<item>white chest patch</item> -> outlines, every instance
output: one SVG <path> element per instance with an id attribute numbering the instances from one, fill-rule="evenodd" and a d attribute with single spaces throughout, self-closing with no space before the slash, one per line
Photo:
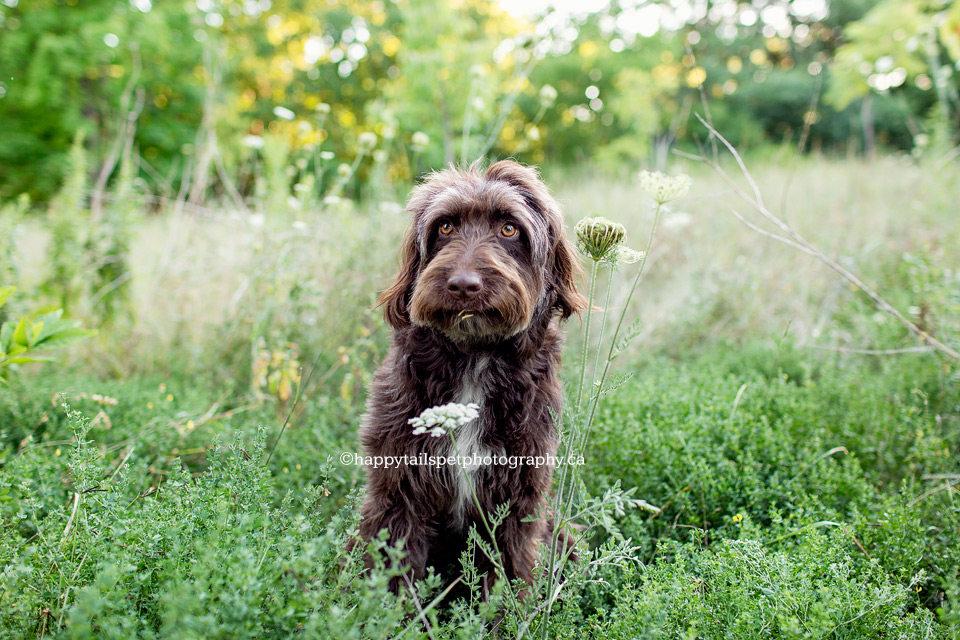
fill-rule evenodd
<path id="1" fill-rule="evenodd" d="M 457 428 L 453 433 L 456 447 L 451 442 L 448 446 L 448 456 L 458 456 L 458 464 L 449 467 L 451 486 L 454 496 L 453 516 L 460 524 L 464 524 L 467 505 L 472 504 L 474 499 L 473 493 L 476 488 L 474 480 L 477 471 L 483 464 L 483 458 L 495 455 L 495 451 L 481 443 L 482 429 L 481 419 L 476 419 Z M 489 363 L 489 359 L 481 357 L 473 371 L 465 373 L 461 387 L 455 401 L 462 404 L 475 403 L 481 407 L 481 411 L 486 400 L 487 392 L 482 382 L 481 374 Z"/>

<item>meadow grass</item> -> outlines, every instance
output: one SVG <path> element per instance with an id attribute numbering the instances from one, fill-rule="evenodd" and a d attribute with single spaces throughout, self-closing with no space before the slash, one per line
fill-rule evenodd
<path id="1" fill-rule="evenodd" d="M 225 210 L 137 214 L 131 249 L 133 320 L 74 347 L 63 363 L 24 370 L 0 391 L 0 637 L 286 637 L 291 636 L 474 638 L 490 632 L 499 614 L 500 637 L 958 638 L 960 515 L 955 488 L 960 477 L 960 395 L 957 365 L 930 353 L 875 356 L 834 349 L 898 349 L 917 346 L 909 334 L 821 264 L 750 232 L 728 212 L 739 205 L 718 178 L 697 165 L 677 165 L 694 177 L 694 189 L 664 220 L 629 316 L 635 338 L 614 364 L 614 373 L 632 376 L 602 402 L 585 453 L 585 497 L 601 496 L 617 484 L 663 509 L 658 513 L 629 509 L 606 512 L 591 532 L 592 554 L 570 574 L 548 619 L 534 602 L 521 612 L 504 606 L 502 589 L 487 604 L 467 599 L 418 614 L 417 604 L 387 594 L 388 569 L 360 577 L 360 558 L 343 553 L 362 487 L 362 470 L 336 461 L 340 452 L 357 450 L 356 431 L 367 381 L 387 346 L 389 332 L 371 304 L 393 271 L 406 217 L 390 206 L 342 204 L 297 216 L 284 212 L 255 217 Z M 960 220 L 955 211 L 960 185 L 934 170 L 891 156 L 871 163 L 814 158 L 766 164 L 755 172 L 769 202 L 779 204 L 787 182 L 786 216 L 809 240 L 872 283 L 900 309 L 956 346 L 960 333 Z M 586 215 L 602 215 L 626 225 L 630 247 L 640 250 L 654 213 L 633 177 L 559 173 L 545 176 L 566 209 L 569 227 Z M 39 286 L 44 277 L 46 229 L 37 219 L 22 224 L 21 291 Z M 566 385 L 575 384 L 580 325 L 569 323 Z M 618 311 L 632 273 L 627 265 L 615 279 L 611 307 Z M 296 370 L 315 371 L 295 407 Z M 442 585 L 428 579 L 418 605 L 426 608 Z M 93 324 L 98 309 L 80 305 L 75 313 Z M 288 412 L 291 424 L 278 444 L 275 439 Z"/>

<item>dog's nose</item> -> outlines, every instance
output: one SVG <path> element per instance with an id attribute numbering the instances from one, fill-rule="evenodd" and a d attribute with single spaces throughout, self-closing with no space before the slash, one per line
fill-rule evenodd
<path id="1" fill-rule="evenodd" d="M 475 297 L 482 289 L 482 281 L 478 273 L 472 272 L 459 272 L 450 277 L 447 282 L 447 291 L 454 297 L 463 300 Z"/>

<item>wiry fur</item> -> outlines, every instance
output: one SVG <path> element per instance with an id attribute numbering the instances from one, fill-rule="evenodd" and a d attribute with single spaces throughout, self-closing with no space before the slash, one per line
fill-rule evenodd
<path id="1" fill-rule="evenodd" d="M 449 439 L 413 434 L 408 421 L 428 408 L 452 402 L 480 404 L 480 418 L 455 432 L 460 455 L 475 453 L 514 456 L 555 455 L 558 441 L 552 414 L 561 412 L 562 392 L 558 376 L 562 344 L 558 323 L 587 305 L 575 286 L 581 271 L 578 258 L 564 234 L 562 212 L 534 170 L 507 159 L 487 168 L 451 169 L 435 173 L 413 191 L 407 207 L 414 217 L 402 246 L 400 269 L 393 283 L 379 298 L 387 321 L 394 329 L 392 347 L 373 379 L 360 437 L 366 456 L 456 455 Z M 390 469 L 369 467 L 367 491 L 361 510 L 360 536 L 367 541 L 385 527 L 393 544 L 403 539 L 409 573 L 416 581 L 429 565 L 442 569 L 460 556 L 471 524 L 486 536 L 467 481 L 458 467 L 402 466 Z M 502 504 L 509 503 L 510 513 L 495 533 L 507 576 L 531 581 L 541 542 L 549 539 L 553 526 L 545 519 L 525 521 L 528 516 L 544 512 L 544 499 L 551 486 L 553 468 L 525 466 L 512 469 L 507 466 L 481 466 L 468 472 L 484 512 L 491 514 Z M 460 273 L 471 273 L 482 279 L 482 290 L 471 299 L 460 299 L 448 290 L 450 279 Z M 508 221 L 519 229 L 516 237 L 507 238 L 500 232 Z M 437 231 L 444 220 L 452 223 L 456 230 L 447 237 Z M 489 581 L 493 577 L 490 565 L 481 560 Z"/>

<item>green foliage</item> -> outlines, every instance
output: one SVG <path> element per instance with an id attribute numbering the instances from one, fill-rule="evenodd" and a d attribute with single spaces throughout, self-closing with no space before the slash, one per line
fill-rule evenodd
<path id="1" fill-rule="evenodd" d="M 37 352 L 61 347 L 91 335 L 96 332 L 82 329 L 79 321 L 70 321 L 62 318 L 63 311 L 58 309 L 32 318 L 24 316 L 18 320 L 8 320 L 0 326 L 0 382 L 5 382 L 8 369 L 23 364 L 51 360 L 48 356 L 38 354 Z M 0 287 L 0 307 L 2 307 L 17 288 L 15 286 Z"/>
<path id="2" fill-rule="evenodd" d="M 946 638 L 933 613 L 925 609 L 914 610 L 914 598 L 906 585 L 898 585 L 878 567 L 861 568 L 842 533 L 805 531 L 788 552 L 772 550 L 760 539 L 748 520 L 744 520 L 741 533 L 735 539 L 725 540 L 704 550 L 701 539 L 681 545 L 664 544 L 661 550 L 663 559 L 641 571 L 634 568 L 623 581 L 638 585 L 616 593 L 613 609 L 596 618 L 608 637 L 640 637 L 761 638 L 858 638 L 881 637 L 910 638 Z"/>
<path id="3" fill-rule="evenodd" d="M 637 8 L 619 4 L 563 22 L 556 14 L 537 28 L 505 11 L 497 0 L 394 2 L 275 0 L 269 5 L 240 1 L 134 4 L 124 0 L 76 4 L 40 0 L 0 5 L 0 67 L 12 71 L 0 87 L 0 116 L 9 128 L 0 145 L 0 199 L 28 193 L 35 202 L 46 202 L 74 175 L 69 148 L 78 132 L 86 131 L 92 169 L 97 168 L 117 141 L 118 123 L 129 116 L 132 92 L 143 98 L 132 132 L 133 170 L 151 192 L 173 200 L 183 188 L 194 205 L 211 198 L 269 197 L 268 210 L 284 209 L 291 194 L 302 200 L 325 193 L 339 163 L 357 158 L 364 132 L 378 135 L 380 160 L 366 155 L 354 170 L 353 197 L 374 182 L 411 181 L 428 169 L 477 157 L 513 155 L 534 163 L 572 164 L 592 160 L 609 169 L 647 159 L 660 166 L 671 145 L 693 147 L 704 138 L 694 115 L 702 111 L 701 90 L 709 102 L 716 126 L 736 145 L 798 141 L 804 122 L 812 122 L 811 143 L 816 147 L 843 151 L 860 136 L 863 120 L 873 120 L 879 143 L 911 149 L 924 121 L 945 152 L 956 129 L 956 78 L 947 73 L 959 50 L 956 5 L 942 0 L 899 2 L 834 1 L 825 14 L 793 2 L 788 26 L 765 24 L 764 12 L 740 2 L 730 15 L 697 7 L 677 30 L 638 35 Z M 289 157 L 304 162 L 288 175 L 274 170 L 285 146 Z M 828 105 L 807 114 L 821 73 Z M 866 95 L 877 95 L 879 107 L 871 114 L 849 106 Z M 540 90 L 548 85 L 556 90 L 557 100 L 543 101 Z M 251 151 L 267 136 L 274 139 L 262 155 Z M 414 144 L 414 132 L 427 132 L 429 144 Z M 321 152 L 338 160 L 321 162 Z"/>
<path id="4" fill-rule="evenodd" d="M 427 612 L 429 631 L 437 638 L 474 638 L 506 611 L 499 625 L 510 636 L 539 637 L 545 621 L 547 637 L 756 637 L 760 628 L 770 637 L 864 637 L 941 638 L 957 631 L 951 582 L 960 563 L 960 515 L 952 489 L 927 478 L 957 475 L 957 387 L 944 381 L 938 364 L 921 357 L 864 375 L 871 367 L 811 360 L 800 351 L 753 347 L 705 352 L 682 368 L 666 360 L 650 361 L 608 401 L 586 454 L 591 497 L 581 521 L 595 532 L 591 551 L 569 574 L 548 622 L 531 605 L 516 610 L 502 584 L 486 605 L 470 590 Z M 47 389 L 0 389 L 0 425 L 39 425 L 32 433 L 8 433 L 0 477 L 0 552 L 3 638 L 61 632 L 69 636 L 285 637 L 294 632 L 362 638 L 425 633 L 412 601 L 395 601 L 385 590 L 391 574 L 380 568 L 361 578 L 359 551 L 343 552 L 357 519 L 354 470 L 322 460 L 357 447 L 353 429 L 357 408 L 342 416 L 322 396 L 307 397 L 305 427 L 292 427 L 269 468 L 263 461 L 267 432 L 250 426 L 258 420 L 278 424 L 268 413 L 243 413 L 203 421 L 207 402 L 224 394 L 191 381 L 106 383 L 82 377 L 62 384 L 103 394 L 73 393 L 68 412 L 51 407 Z M 444 586 L 431 577 L 421 587 L 420 606 L 427 609 Z M 484 551 L 477 545 L 465 556 L 465 583 L 476 582 L 474 562 Z M 661 514 L 633 510 L 633 493 L 664 507 Z M 237 427 L 246 432 L 226 448 L 217 439 Z M 743 381 L 748 384 L 734 412 L 732 404 Z M 878 407 L 877 394 L 890 394 L 893 400 Z"/>

